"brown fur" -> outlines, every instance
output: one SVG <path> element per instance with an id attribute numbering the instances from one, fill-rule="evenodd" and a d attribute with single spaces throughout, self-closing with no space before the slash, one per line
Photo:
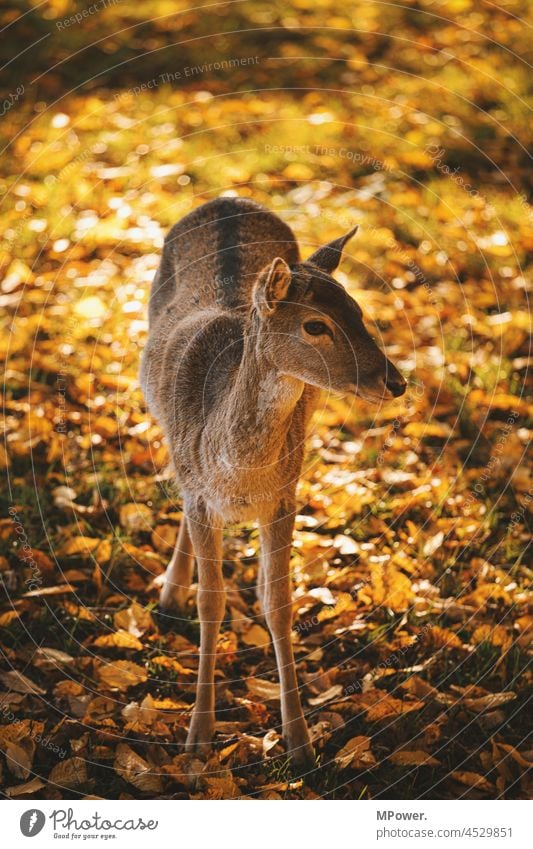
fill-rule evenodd
<path id="1" fill-rule="evenodd" d="M 298 246 L 290 228 L 272 213 L 247 199 L 221 198 L 197 208 L 174 226 L 165 241 L 161 263 L 152 288 L 149 311 L 150 332 L 141 367 L 141 380 L 147 403 L 164 428 L 183 495 L 185 518 L 163 588 L 162 606 L 179 608 L 185 601 L 191 579 L 193 550 L 198 563 L 201 652 L 197 699 L 188 740 L 189 749 L 207 748 L 214 730 L 214 657 L 218 631 L 224 608 L 224 589 L 221 571 L 221 536 L 223 524 L 251 519 L 259 521 L 262 550 L 258 593 L 272 636 L 281 679 L 283 733 L 293 757 L 300 762 L 312 760 L 312 750 L 300 703 L 291 644 L 291 593 L 289 559 L 295 508 L 295 491 L 302 464 L 306 425 L 316 405 L 320 389 L 356 393 L 373 401 L 403 393 L 405 381 L 370 337 L 363 324 L 359 306 L 331 276 L 349 234 L 317 251 L 307 262 L 300 262 Z M 323 321 L 327 332 L 316 335 L 307 331 Z"/>

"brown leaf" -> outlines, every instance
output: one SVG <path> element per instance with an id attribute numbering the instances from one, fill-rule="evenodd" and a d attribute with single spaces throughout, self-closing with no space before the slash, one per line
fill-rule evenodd
<path id="1" fill-rule="evenodd" d="M 33 739 L 27 737 L 17 742 L 9 741 L 6 743 L 4 752 L 7 765 L 10 771 L 15 777 L 23 780 L 28 778 L 31 772 L 36 745 Z"/>
<path id="2" fill-rule="evenodd" d="M 381 721 L 393 718 L 412 711 L 421 709 L 425 706 L 423 701 L 416 700 L 410 701 L 406 699 L 402 700 L 393 697 L 384 691 L 373 689 L 362 695 L 361 700 L 362 706 L 366 709 L 368 721 Z"/>
<path id="3" fill-rule="evenodd" d="M 418 766 L 422 765 L 435 766 L 440 765 L 440 762 L 435 758 L 426 752 L 419 750 L 399 750 L 389 756 L 389 760 L 396 766 Z"/>
<path id="4" fill-rule="evenodd" d="M 20 693 L 28 693 L 38 695 L 43 695 L 46 691 L 34 683 L 26 676 L 16 670 L 12 670 L 12 671 L 0 673 L 0 679 L 8 689 Z"/>
<path id="5" fill-rule="evenodd" d="M 448 776 L 469 787 L 475 788 L 482 791 L 494 793 L 494 785 L 481 775 L 474 772 L 464 771 L 453 771 Z"/>
<path id="6" fill-rule="evenodd" d="M 51 771 L 48 779 L 51 784 L 55 784 L 60 787 L 75 788 L 85 783 L 88 779 L 87 766 L 86 761 L 79 757 L 73 757 L 60 762 Z"/>
<path id="7" fill-rule="evenodd" d="M 114 767 L 117 772 L 126 781 L 142 792 L 154 795 L 161 793 L 162 789 L 161 776 L 153 772 L 151 767 L 148 762 L 139 755 L 127 744 L 122 743 L 117 746 Z"/>
<path id="8" fill-rule="evenodd" d="M 464 698 L 463 703 L 468 709 L 480 712 L 497 708 L 516 698 L 516 693 L 509 691 L 507 692 L 497 693 L 493 693 L 476 698 Z"/>
<path id="9" fill-rule="evenodd" d="M 45 787 L 45 783 L 39 778 L 34 778 L 24 784 L 8 787 L 6 789 L 6 795 L 10 798 L 15 798 L 27 795 L 31 795 Z"/>
<path id="10" fill-rule="evenodd" d="M 341 770 L 350 767 L 357 769 L 365 769 L 376 765 L 376 761 L 374 756 L 370 749 L 371 738 L 366 736 L 356 736 L 347 742 L 343 748 L 339 751 L 335 757 L 335 761 Z"/>
<path id="11" fill-rule="evenodd" d="M 233 799 L 238 798 L 241 794 L 239 788 L 234 779 L 232 773 L 228 770 L 223 777 L 202 778 L 202 783 L 207 791 L 207 798 L 212 799 Z"/>

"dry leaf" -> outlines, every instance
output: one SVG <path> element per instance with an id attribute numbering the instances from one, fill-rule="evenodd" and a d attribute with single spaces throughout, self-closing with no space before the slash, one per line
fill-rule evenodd
<path id="1" fill-rule="evenodd" d="M 60 762 L 52 769 L 49 776 L 49 780 L 52 785 L 55 784 L 61 788 L 76 788 L 85 783 L 88 779 L 87 766 L 86 761 L 79 757 L 73 757 Z"/>
<path id="2" fill-rule="evenodd" d="M 335 761 L 341 770 L 350 767 L 356 769 L 366 769 L 376 765 L 376 761 L 374 756 L 370 749 L 371 738 L 364 736 L 356 736 L 347 742 L 335 757 Z"/>
<path id="3" fill-rule="evenodd" d="M 249 692 L 253 695 L 258 697 L 267 702 L 270 701 L 279 701 L 280 697 L 280 687 L 279 683 L 274 683 L 262 679 L 250 677 L 246 679 L 246 685 Z"/>
<path id="4" fill-rule="evenodd" d="M 241 641 L 246 645 L 266 649 L 270 644 L 270 637 L 268 631 L 258 624 L 254 624 L 246 631 L 241 636 Z"/>
<path id="5" fill-rule="evenodd" d="M 7 765 L 10 771 L 15 777 L 23 780 L 28 778 L 31 772 L 36 745 L 33 739 L 27 737 L 17 742 L 11 741 L 6 742 L 4 753 Z"/>
<path id="6" fill-rule="evenodd" d="M 437 766 L 441 763 L 435 758 L 426 752 L 419 750 L 399 750 L 390 755 L 388 759 L 396 766 L 422 766 L 420 765 Z"/>
<path id="7" fill-rule="evenodd" d="M 6 788 L 6 795 L 10 798 L 17 798 L 22 796 L 31 795 L 37 792 L 45 787 L 45 783 L 39 778 L 36 777 L 23 784 L 9 787 Z"/>
<path id="8" fill-rule="evenodd" d="M 96 550 L 101 542 L 101 539 L 84 536 L 77 536 L 67 541 L 57 553 L 59 557 L 76 556 L 86 558 L 90 558 L 92 552 Z"/>
<path id="9" fill-rule="evenodd" d="M 143 646 L 139 639 L 132 634 L 124 630 L 120 630 L 110 634 L 103 635 L 95 639 L 94 645 L 98 647 L 112 647 L 137 650 L 142 650 Z"/>
<path id="10" fill-rule="evenodd" d="M 449 774 L 449 776 L 464 785 L 470 787 L 475 788 L 481 791 L 486 792 L 494 793 L 494 785 L 481 775 L 474 772 L 464 771 L 454 771 Z"/>
<path id="11" fill-rule="evenodd" d="M 154 623 L 151 614 L 137 602 L 133 602 L 128 608 L 121 610 L 114 614 L 114 623 L 117 628 L 128 632 L 136 637 L 140 637 L 144 634 L 154 630 Z"/>
<path id="12" fill-rule="evenodd" d="M 468 709 L 480 712 L 494 709 L 515 699 L 516 697 L 516 693 L 509 691 L 510 692 L 497 693 L 487 694 L 489 695 L 473 698 L 464 698 L 463 703 Z"/>
<path id="13" fill-rule="evenodd" d="M 100 680 L 104 687 L 111 689 L 125 690 L 130 687 L 135 686 L 146 681 L 148 677 L 145 668 L 129 661 L 123 660 L 119 660 L 112 663 L 103 665 L 98 668 L 97 673 Z"/>
<path id="14" fill-rule="evenodd" d="M 144 793 L 155 796 L 161 793 L 162 789 L 161 776 L 153 771 L 152 767 L 127 744 L 122 743 L 117 746 L 114 767 L 119 774 L 129 783 Z"/>
<path id="15" fill-rule="evenodd" d="M 16 669 L 8 672 L 0 672 L 0 679 L 8 689 L 18 693 L 27 693 L 39 695 L 43 695 L 46 691 L 37 685 Z"/>

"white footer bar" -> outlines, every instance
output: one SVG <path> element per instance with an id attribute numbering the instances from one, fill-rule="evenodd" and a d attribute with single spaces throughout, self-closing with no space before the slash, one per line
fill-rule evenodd
<path id="1" fill-rule="evenodd" d="M 239 800 L 229 801 L 131 800 L 18 801 L 4 801 L 2 809 L 2 844 L 7 847 L 30 846 L 34 849 L 72 844 L 151 849 L 185 849 L 208 846 L 218 849 L 297 849 L 367 849 L 371 847 L 406 849 L 471 849 L 529 849 L 533 846 L 532 803 L 527 801 L 325 801 L 279 801 Z"/>

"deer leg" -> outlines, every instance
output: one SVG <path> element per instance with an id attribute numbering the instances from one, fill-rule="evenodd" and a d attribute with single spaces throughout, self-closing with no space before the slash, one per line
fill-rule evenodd
<path id="1" fill-rule="evenodd" d="M 160 598 L 160 604 L 163 609 L 184 609 L 193 575 L 194 561 L 194 553 L 185 515 L 184 514 L 173 554 L 166 571 Z"/>
<path id="2" fill-rule="evenodd" d="M 261 542 L 263 553 L 264 583 L 264 612 L 272 638 L 280 678 L 281 694 L 282 730 L 289 752 L 297 764 L 303 766 L 312 766 L 315 761 L 314 751 L 310 739 L 300 700 L 291 638 L 292 622 L 292 585 L 290 571 L 290 552 L 294 522 L 294 514 L 282 507 L 271 522 L 260 526 Z"/>
<path id="3" fill-rule="evenodd" d="M 263 561 L 263 555 L 260 551 L 256 587 L 256 595 L 259 605 L 259 610 L 260 612 L 259 619 L 264 621 L 265 605 L 265 565 Z"/>
<path id="4" fill-rule="evenodd" d="M 225 589 L 222 574 L 222 527 L 212 527 L 208 513 L 203 509 L 197 508 L 194 513 L 188 512 L 189 529 L 198 566 L 198 594 L 197 603 L 200 622 L 200 658 L 196 698 L 186 745 L 188 751 L 204 752 L 209 750 L 215 727 L 215 701 L 214 678 L 217 639 L 225 607 Z"/>

